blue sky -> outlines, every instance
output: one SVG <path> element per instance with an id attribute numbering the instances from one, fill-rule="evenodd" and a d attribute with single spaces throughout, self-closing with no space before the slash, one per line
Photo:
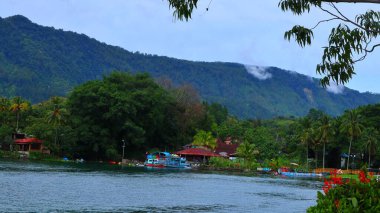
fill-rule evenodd
<path id="1" fill-rule="evenodd" d="M 301 17 L 282 12 L 278 7 L 278 0 L 267 0 L 263 1 L 243 0 L 236 1 L 226 0 L 212 0 L 207 12 L 205 11 L 211 0 L 200 0 L 200 5 L 193 15 L 193 19 L 188 22 L 182 22 L 174 19 L 168 5 L 167 0 L 23 0 L 1 0 L 0 7 L 0 17 L 6 17 L 18 14 L 24 15 L 34 22 L 43 25 L 85 34 L 105 43 L 122 47 L 130 51 L 135 51 L 197 61 L 214 61 L 237 62 L 249 65 L 268 66 L 274 66 L 316 77 L 315 66 L 321 61 L 322 47 L 326 45 L 327 37 L 332 25 L 326 24 L 318 28 L 315 34 L 315 39 L 311 47 L 301 48 L 294 42 L 288 42 L 283 39 L 284 32 L 296 24 L 308 26 L 314 26 L 318 21 L 326 18 L 325 14 L 319 11 L 315 11 Z M 355 90 L 380 93 L 380 85 L 377 81 L 380 77 L 379 64 L 380 50 L 377 51 L 355 67 L 357 74 L 347 86 Z M 380 11 L 380 6 L 372 4 L 338 4 L 339 8 L 352 18 L 357 12 L 363 12 L 369 9 Z"/>

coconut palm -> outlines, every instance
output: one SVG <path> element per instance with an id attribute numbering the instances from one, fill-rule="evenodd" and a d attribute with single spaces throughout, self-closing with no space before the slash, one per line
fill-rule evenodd
<path id="1" fill-rule="evenodd" d="M 256 148 L 255 144 L 249 143 L 246 139 L 244 142 L 239 145 L 236 151 L 237 156 L 241 157 L 248 161 L 250 161 L 255 158 L 253 157 L 258 154 L 259 154 L 259 152 Z"/>
<path id="2" fill-rule="evenodd" d="M 330 119 L 327 115 L 323 115 L 319 121 L 318 124 L 318 130 L 317 128 L 318 133 L 320 136 L 321 143 L 323 144 L 323 172 L 325 168 L 325 151 L 326 145 L 331 137 L 332 137 L 334 133 L 332 125 L 330 121 Z"/>
<path id="3" fill-rule="evenodd" d="M 310 135 L 311 143 L 314 147 L 315 157 L 315 168 L 318 168 L 318 147 L 321 143 L 321 138 L 319 133 L 318 135 L 318 132 L 316 128 L 311 128 L 310 131 Z"/>
<path id="4" fill-rule="evenodd" d="M 304 145 L 306 145 L 306 156 L 307 170 L 309 170 L 309 163 L 308 161 L 309 157 L 308 153 L 309 155 L 309 143 L 311 142 L 312 138 L 311 132 L 312 132 L 311 128 L 309 128 L 302 132 L 302 134 L 300 136 L 301 143 Z"/>
<path id="5" fill-rule="evenodd" d="M 355 138 L 361 135 L 362 131 L 362 129 L 365 127 L 359 122 L 361 122 L 361 118 L 357 111 L 358 110 L 350 110 L 352 111 L 348 111 L 346 116 L 343 117 L 343 121 L 340 127 L 340 131 L 347 134 L 350 138 L 349 148 L 348 153 L 347 170 L 348 170 L 351 152 L 352 143 Z"/>
<path id="6" fill-rule="evenodd" d="M 368 164 L 369 168 L 371 164 L 371 154 L 375 151 L 376 151 L 378 144 L 378 140 L 379 134 L 377 130 L 375 128 L 371 127 L 369 128 L 364 130 L 363 135 L 364 135 L 365 145 L 366 149 L 368 149 Z"/>
<path id="7" fill-rule="evenodd" d="M 20 130 L 19 129 L 19 121 L 21 112 L 25 111 L 29 109 L 29 104 L 20 97 L 18 96 L 12 99 L 10 108 L 12 112 L 14 112 L 16 115 L 16 131 Z"/>
<path id="8" fill-rule="evenodd" d="M 54 141 L 55 145 L 57 145 L 58 135 L 58 129 L 64 121 L 64 119 L 65 109 L 61 108 L 60 102 L 62 101 L 57 97 L 53 97 L 51 100 L 51 102 L 54 106 L 52 111 L 48 112 L 47 117 L 47 119 L 46 119 L 49 124 L 52 124 L 55 130 L 55 137 Z"/>
<path id="9" fill-rule="evenodd" d="M 208 147 L 208 148 L 212 149 L 212 150 L 216 148 L 216 139 L 213 137 L 211 132 L 207 132 L 203 130 L 198 130 L 196 134 L 193 139 L 193 145 L 202 146 Z"/>

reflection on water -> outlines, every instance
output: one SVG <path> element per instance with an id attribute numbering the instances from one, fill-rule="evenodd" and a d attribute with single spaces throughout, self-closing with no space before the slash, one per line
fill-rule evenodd
<path id="1" fill-rule="evenodd" d="M 21 162 L 8 162 L 0 161 L 0 212 L 7 212 L 305 212 L 306 208 L 315 204 L 316 194 L 322 183 L 314 180 L 286 179 L 258 176 L 230 175 L 223 173 L 215 173 L 186 170 L 147 170 L 143 168 L 131 168 L 102 164 L 39 163 Z"/>

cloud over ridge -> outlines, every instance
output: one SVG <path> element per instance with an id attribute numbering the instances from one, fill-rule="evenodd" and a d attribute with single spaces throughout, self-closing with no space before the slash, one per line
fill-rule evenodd
<path id="1" fill-rule="evenodd" d="M 262 67 L 251 65 L 244 65 L 248 73 L 252 74 L 255 77 L 260 80 L 264 80 L 269 79 L 272 77 L 272 74 L 268 72 L 266 67 Z"/>

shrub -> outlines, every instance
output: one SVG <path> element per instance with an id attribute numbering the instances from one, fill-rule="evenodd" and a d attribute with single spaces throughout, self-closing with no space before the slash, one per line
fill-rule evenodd
<path id="1" fill-rule="evenodd" d="M 248 161 L 248 160 L 241 159 L 231 160 L 225 158 L 215 157 L 210 158 L 210 159 L 209 163 L 212 167 L 226 169 L 247 169 L 254 170 L 258 167 L 258 163 L 256 161 L 252 160 Z"/>
<path id="2" fill-rule="evenodd" d="M 380 212 L 380 183 L 368 177 L 365 171 L 361 171 L 359 175 L 359 181 L 352 180 L 350 181 L 343 181 L 341 177 L 337 177 L 334 173 L 329 180 L 325 180 L 323 188 L 324 193 L 318 191 L 317 205 L 309 208 L 307 212 L 376 212 Z"/>
<path id="3" fill-rule="evenodd" d="M 36 160 L 40 161 L 38 160 L 47 161 L 56 161 L 61 160 L 56 157 L 52 155 L 46 154 L 39 152 L 30 152 L 29 155 L 29 159 L 32 160 Z"/>

